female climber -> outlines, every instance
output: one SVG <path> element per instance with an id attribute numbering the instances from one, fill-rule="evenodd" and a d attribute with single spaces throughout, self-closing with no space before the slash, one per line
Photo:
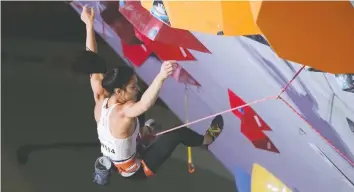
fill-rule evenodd
<path id="1" fill-rule="evenodd" d="M 154 175 L 162 164 L 169 158 L 176 147 L 181 143 L 186 146 L 209 146 L 220 133 L 223 127 L 223 121 L 221 116 L 217 116 L 212 122 L 205 135 L 201 135 L 186 127 L 160 135 L 156 140 L 147 150 L 142 159 L 138 158 L 137 153 L 137 138 L 139 134 L 139 122 L 136 118 L 150 109 L 158 98 L 158 94 L 165 80 L 173 73 L 174 69 L 175 61 L 167 61 L 162 64 L 160 71 L 144 93 L 138 102 L 137 95 L 139 90 L 137 77 L 132 68 L 128 67 L 116 67 L 106 72 L 106 74 L 100 73 L 92 73 L 90 80 L 95 102 L 94 117 L 97 123 L 97 127 L 98 137 L 101 144 L 101 153 L 109 159 L 123 177 L 132 178 L 146 178 Z M 86 45 L 87 49 L 93 52 L 97 52 L 97 48 L 94 31 L 94 9 L 84 6 L 81 15 L 81 19 L 86 25 Z"/>

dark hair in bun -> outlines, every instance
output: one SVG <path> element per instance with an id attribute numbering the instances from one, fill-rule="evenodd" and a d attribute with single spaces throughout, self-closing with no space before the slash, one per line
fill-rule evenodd
<path id="1" fill-rule="evenodd" d="M 110 94 L 113 94 L 115 89 L 118 88 L 125 89 L 127 85 L 134 75 L 135 74 L 133 69 L 129 67 L 125 66 L 119 66 L 121 67 L 116 67 L 108 71 L 102 81 L 102 87 L 107 90 Z"/>

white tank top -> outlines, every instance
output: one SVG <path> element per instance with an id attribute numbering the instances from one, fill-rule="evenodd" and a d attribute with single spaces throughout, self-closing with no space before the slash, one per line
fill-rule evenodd
<path id="1" fill-rule="evenodd" d="M 128 160 L 136 154 L 136 141 L 139 134 L 139 129 L 140 127 L 138 119 L 136 125 L 134 132 L 130 137 L 123 139 L 118 139 L 112 136 L 109 123 L 109 118 L 112 111 L 117 104 L 112 105 L 110 108 L 106 108 L 107 103 L 109 98 L 106 98 L 103 103 L 101 110 L 101 116 L 99 120 L 97 129 L 98 135 L 101 145 L 101 151 L 103 155 L 109 157 L 112 161 L 116 161 L 116 162 Z"/>

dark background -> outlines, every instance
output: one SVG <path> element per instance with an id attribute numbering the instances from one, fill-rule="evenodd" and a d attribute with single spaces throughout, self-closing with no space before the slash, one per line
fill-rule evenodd
<path id="1" fill-rule="evenodd" d="M 34 2 L 26 1 L 21 2 L 15 1 L 17 2 L 1 1 L 1 7 L 2 37 L 25 37 L 43 39 L 47 39 L 53 41 L 71 41 L 84 42 L 85 37 L 85 33 L 83 33 L 84 25 L 78 16 L 78 14 L 66 3 L 62 1 L 44 2 L 38 1 Z M 97 38 L 98 43 L 103 43 L 103 41 L 98 35 Z"/>

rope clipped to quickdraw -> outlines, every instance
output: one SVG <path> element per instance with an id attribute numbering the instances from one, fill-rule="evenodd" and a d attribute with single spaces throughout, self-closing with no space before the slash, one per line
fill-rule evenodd
<path id="1" fill-rule="evenodd" d="M 188 158 L 188 169 L 189 173 L 193 173 L 195 170 L 195 169 L 192 159 L 192 148 L 190 147 L 187 148 L 188 152 L 187 150 Z M 188 105 L 189 107 L 188 99 L 188 95 L 187 90 L 188 92 L 188 87 L 189 86 L 185 85 L 185 113 L 186 117 L 185 120 L 187 124 L 189 122 L 188 117 L 189 115 L 188 110 L 189 112 Z M 187 128 L 190 128 L 188 125 Z"/>

